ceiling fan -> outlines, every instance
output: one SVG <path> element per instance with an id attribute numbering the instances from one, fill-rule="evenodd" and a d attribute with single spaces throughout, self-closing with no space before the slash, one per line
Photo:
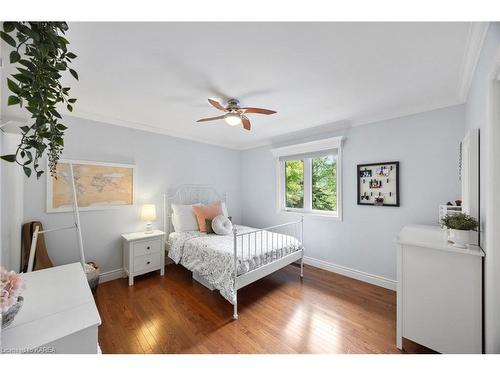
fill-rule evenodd
<path id="1" fill-rule="evenodd" d="M 240 107 L 238 99 L 232 99 L 228 100 L 226 108 L 219 102 L 213 99 L 208 99 L 208 102 L 214 107 L 226 113 L 224 115 L 197 120 L 197 122 L 202 122 L 223 119 L 231 126 L 236 126 L 242 124 L 244 129 L 249 130 L 251 129 L 251 125 L 249 120 L 246 114 L 252 113 L 263 114 L 268 115 L 277 113 L 275 111 L 261 108 L 247 107 Z"/>

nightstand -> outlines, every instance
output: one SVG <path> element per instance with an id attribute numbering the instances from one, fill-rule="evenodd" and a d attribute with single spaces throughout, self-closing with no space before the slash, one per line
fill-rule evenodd
<path id="1" fill-rule="evenodd" d="M 159 230 L 155 230 L 151 233 L 139 232 L 124 234 L 121 235 L 123 242 L 123 267 L 125 272 L 128 276 L 130 286 L 134 284 L 134 277 L 139 275 L 158 270 L 162 276 L 164 275 L 165 263 L 164 232 Z"/>

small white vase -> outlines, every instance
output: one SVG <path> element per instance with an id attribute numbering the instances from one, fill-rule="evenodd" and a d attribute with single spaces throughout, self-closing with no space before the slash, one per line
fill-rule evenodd
<path id="1" fill-rule="evenodd" d="M 450 229 L 449 232 L 450 230 L 449 240 L 450 240 L 454 243 L 454 247 L 462 248 L 466 248 L 469 243 L 471 242 L 470 239 L 470 232 L 472 231 L 466 230 L 462 230 Z"/>

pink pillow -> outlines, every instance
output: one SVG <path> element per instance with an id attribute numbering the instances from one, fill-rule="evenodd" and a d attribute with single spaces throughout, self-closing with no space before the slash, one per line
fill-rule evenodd
<path id="1" fill-rule="evenodd" d="M 193 206 L 192 208 L 197 220 L 200 232 L 207 232 L 206 223 L 206 219 L 211 220 L 222 213 L 222 208 L 220 202 L 215 202 L 207 205 L 201 205 Z"/>

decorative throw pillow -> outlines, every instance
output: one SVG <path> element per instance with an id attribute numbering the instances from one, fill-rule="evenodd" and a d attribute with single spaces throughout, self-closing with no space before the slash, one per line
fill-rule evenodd
<path id="1" fill-rule="evenodd" d="M 200 232 L 207 232 L 205 220 L 208 219 L 212 220 L 216 216 L 221 214 L 222 212 L 221 202 L 216 202 L 206 205 L 197 205 L 192 207 L 192 208 L 197 220 Z"/>
<path id="2" fill-rule="evenodd" d="M 215 233 L 213 229 L 212 228 L 212 220 L 210 219 L 205 219 L 206 231 L 207 229 L 206 233 L 209 234 L 211 234 Z"/>
<path id="3" fill-rule="evenodd" d="M 212 221 L 212 227 L 214 232 L 219 235 L 226 235 L 231 234 L 233 227 L 231 221 L 225 216 L 221 214 L 221 215 L 216 216 Z"/>
<path id="4" fill-rule="evenodd" d="M 198 223 L 195 215 L 192 210 L 193 205 L 189 205 L 171 204 L 172 212 L 172 222 L 175 232 L 198 231 L 199 229 Z M 198 203 L 193 206 L 199 205 Z"/>

